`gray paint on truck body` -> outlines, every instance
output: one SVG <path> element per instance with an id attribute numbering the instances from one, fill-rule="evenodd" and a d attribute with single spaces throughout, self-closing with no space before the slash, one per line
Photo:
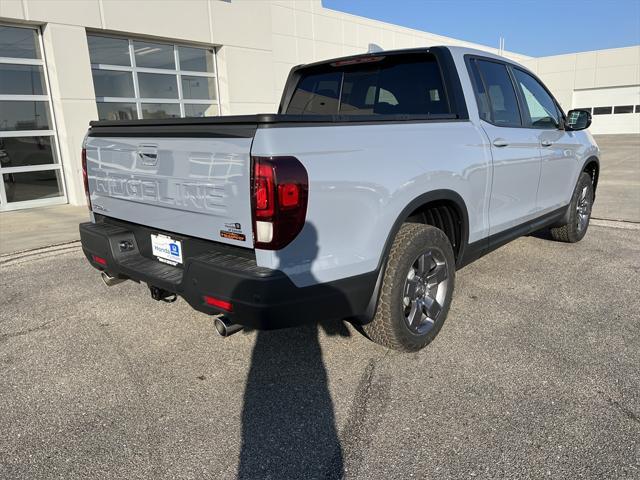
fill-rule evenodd
<path id="1" fill-rule="evenodd" d="M 116 138 L 88 137 L 86 141 L 88 177 L 93 210 L 104 215 L 162 230 L 250 248 L 253 246 L 249 184 L 250 138 L 199 139 L 187 138 L 150 138 L 127 137 Z M 221 231 L 231 231 L 244 236 L 244 241 L 221 237 Z"/>
<path id="2" fill-rule="evenodd" d="M 514 144 L 498 149 L 491 144 L 498 133 L 479 117 L 475 96 L 463 56 L 479 55 L 506 62 L 503 57 L 461 47 L 447 47 L 452 53 L 469 113 L 469 120 L 400 121 L 360 124 L 338 123 L 298 123 L 277 125 L 277 121 L 259 123 L 254 138 L 213 138 L 87 137 L 87 151 L 91 197 L 96 212 L 155 228 L 244 247 L 253 248 L 250 199 L 251 156 L 295 156 L 308 171 L 309 195 L 305 228 L 291 243 L 278 252 L 256 249 L 257 265 L 283 271 L 299 287 L 338 280 L 374 271 L 381 265 L 386 241 L 404 208 L 426 192 L 449 190 L 461 197 L 468 214 L 468 243 L 473 243 L 567 205 L 585 160 L 600 153 L 589 132 L 523 128 L 499 130 Z M 233 222 L 241 222 L 245 241 L 221 238 L 218 231 Z M 157 166 L 139 164 L 137 148 L 148 154 L 148 144 L 158 145 Z M 543 152 L 539 142 L 551 135 L 554 147 Z M 314 259 L 301 259 L 301 252 L 314 251 Z"/>

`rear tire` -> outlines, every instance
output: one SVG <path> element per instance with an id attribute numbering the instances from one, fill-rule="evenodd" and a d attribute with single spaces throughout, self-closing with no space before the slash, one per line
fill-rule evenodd
<path id="1" fill-rule="evenodd" d="M 581 240 L 586 234 L 589 224 L 594 197 L 594 193 L 592 181 L 588 173 L 584 172 L 580 174 L 569 208 L 569 221 L 564 225 L 550 229 L 550 234 L 554 240 L 570 243 L 575 243 Z"/>
<path id="2" fill-rule="evenodd" d="M 379 344 L 392 349 L 407 352 L 420 350 L 435 338 L 445 321 L 450 305 L 454 287 L 455 275 L 455 260 L 450 241 L 442 231 L 432 226 L 414 223 L 404 223 L 393 241 L 384 274 L 374 317 L 372 321 L 362 327 L 369 338 Z"/>

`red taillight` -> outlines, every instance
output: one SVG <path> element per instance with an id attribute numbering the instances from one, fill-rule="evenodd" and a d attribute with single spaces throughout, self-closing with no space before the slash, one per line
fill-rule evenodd
<path id="1" fill-rule="evenodd" d="M 256 248 L 272 250 L 281 249 L 292 241 L 303 228 L 306 215 L 308 191 L 308 176 L 304 167 L 295 157 L 253 157 L 252 202 L 252 209 L 254 224 L 254 244 Z"/>
<path id="2" fill-rule="evenodd" d="M 106 259 L 103 258 L 96 255 L 92 255 L 93 260 L 97 263 L 106 267 L 107 263 Z"/>
<path id="3" fill-rule="evenodd" d="M 231 302 L 225 301 L 214 297 L 208 296 L 204 296 L 204 300 L 207 305 L 215 307 L 229 312 L 233 311 L 233 308 Z"/>
<path id="4" fill-rule="evenodd" d="M 90 211 L 92 207 L 91 204 L 88 176 L 87 165 L 87 158 L 86 149 L 82 147 L 82 167 L 83 181 L 87 204 Z"/>

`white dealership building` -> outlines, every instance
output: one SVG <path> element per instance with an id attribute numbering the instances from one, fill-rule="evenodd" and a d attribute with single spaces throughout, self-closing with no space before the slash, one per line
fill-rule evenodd
<path id="1" fill-rule="evenodd" d="M 275 112 L 288 71 L 296 65 L 334 57 L 366 52 L 371 43 L 385 50 L 440 45 L 460 45 L 502 53 L 490 47 L 329 10 L 318 0 L 0 0 L 0 174 L 0 211 L 64 203 L 80 205 L 85 202 L 81 171 L 80 146 L 91 119 L 146 118 Z M 537 58 L 507 51 L 502 54 L 529 67 L 545 81 L 565 110 L 584 107 L 593 111 L 592 133 L 640 133 L 640 46 L 629 47 Z"/>

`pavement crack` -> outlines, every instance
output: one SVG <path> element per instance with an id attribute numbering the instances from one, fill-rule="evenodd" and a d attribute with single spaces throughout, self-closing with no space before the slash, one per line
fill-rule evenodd
<path id="1" fill-rule="evenodd" d="M 362 374 L 355 393 L 353 401 L 348 413 L 347 421 L 340 434 L 341 451 L 336 452 L 325 475 L 326 479 L 344 478 L 357 476 L 357 471 L 362 461 L 363 454 L 370 442 L 371 434 L 376 430 L 367 431 L 367 420 L 376 415 L 380 416 L 388 404 L 388 396 L 389 383 L 382 379 L 376 381 L 376 374 L 377 366 L 390 354 L 388 349 L 383 356 L 369 360 Z M 341 467 L 345 470 L 340 473 Z"/>
<path id="2" fill-rule="evenodd" d="M 10 333 L 0 334 L 0 343 L 3 343 L 13 338 L 28 335 L 35 332 L 48 329 L 50 324 L 54 321 L 48 321 L 38 326 Z"/>
<path id="3" fill-rule="evenodd" d="M 640 418 L 630 409 L 626 407 L 619 402 L 609 397 L 605 397 L 606 401 L 613 407 L 621 413 L 630 420 L 640 424 Z"/>

